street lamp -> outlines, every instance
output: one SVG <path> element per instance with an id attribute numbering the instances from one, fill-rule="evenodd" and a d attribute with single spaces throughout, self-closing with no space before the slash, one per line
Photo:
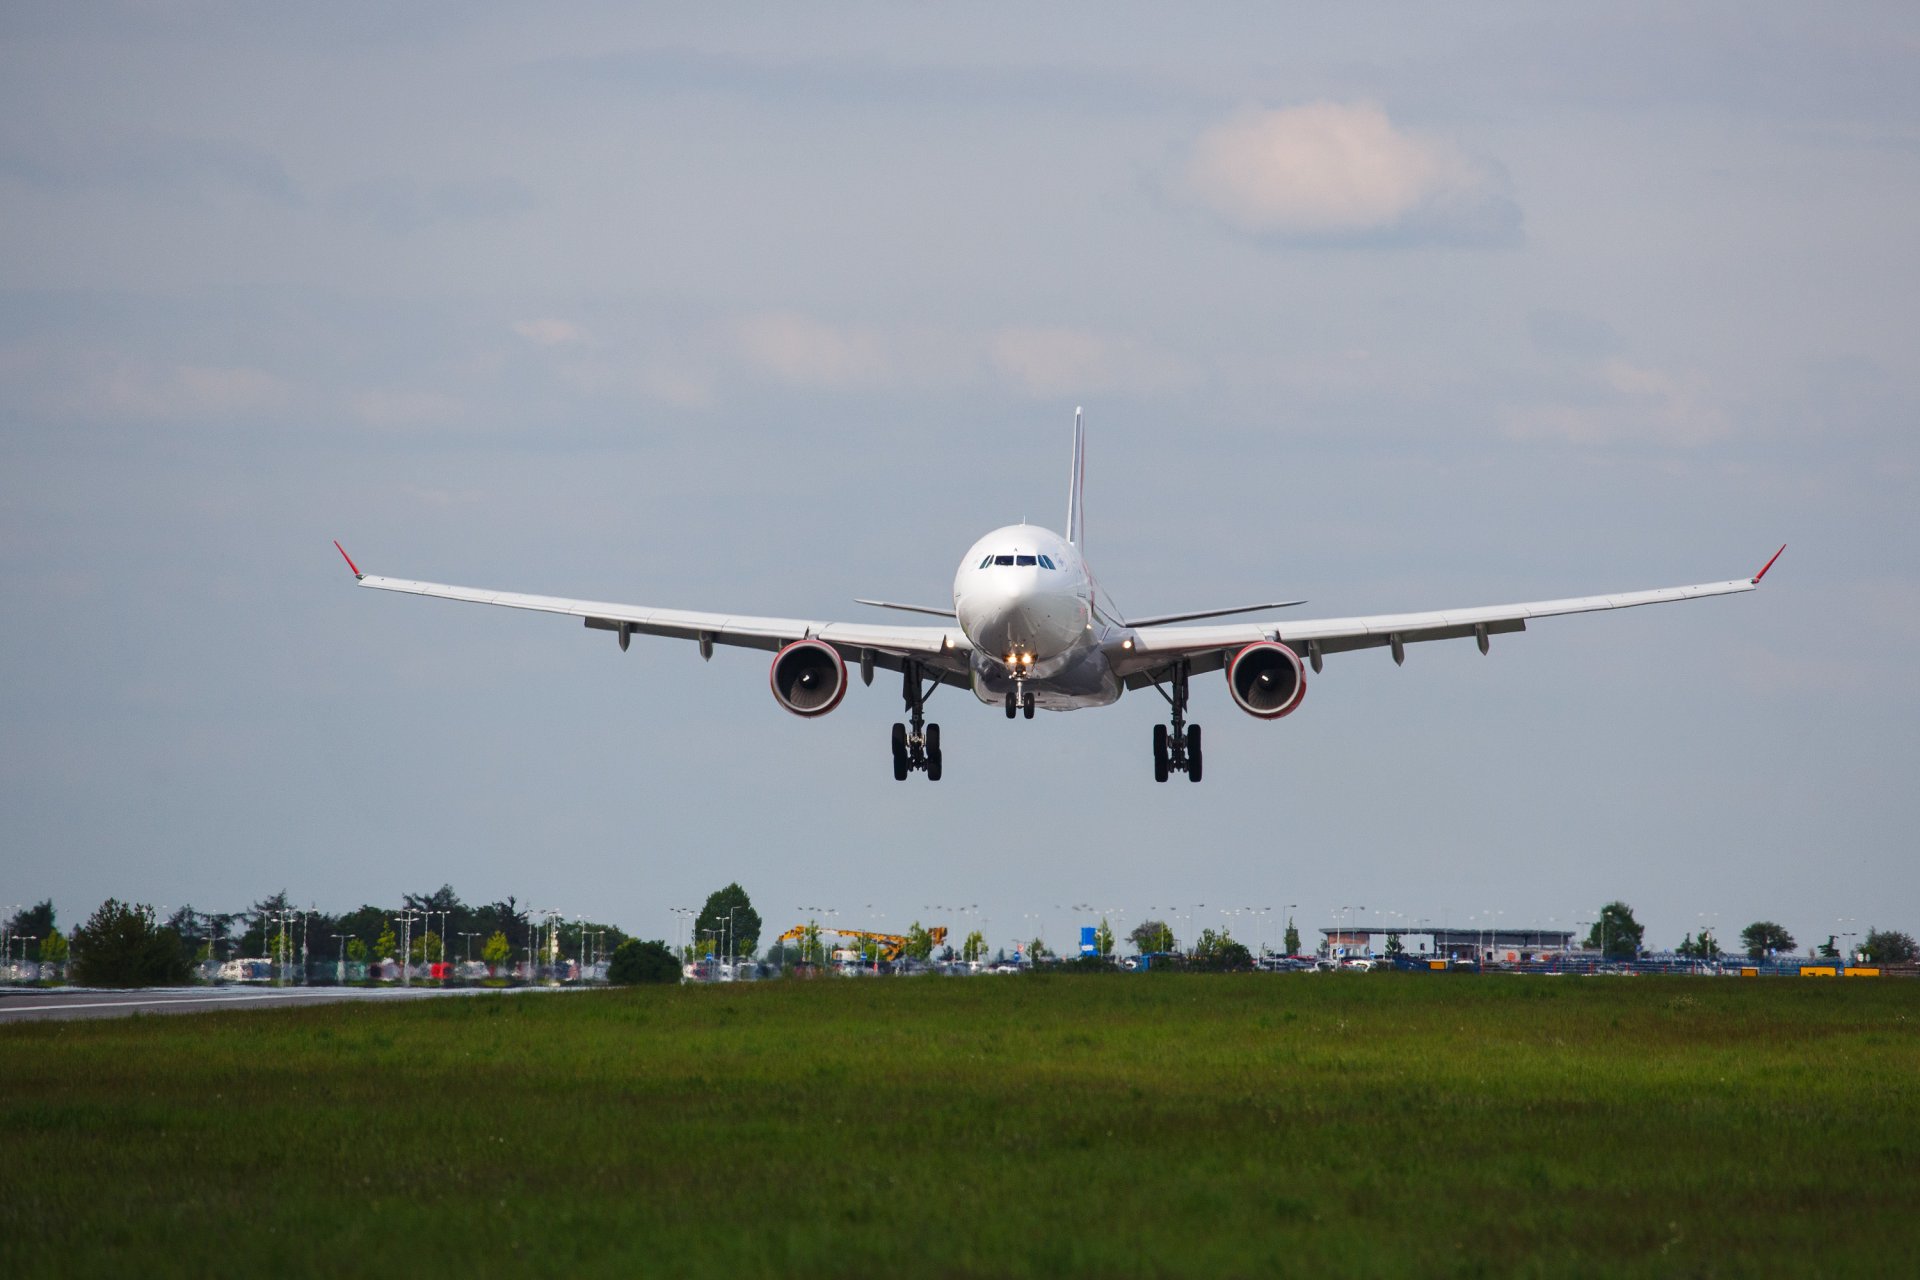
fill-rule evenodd
<path id="1" fill-rule="evenodd" d="M 337 982 L 342 986 L 345 982 L 345 964 L 344 941 L 349 935 L 338 933 L 330 935 L 336 940 L 337 960 Z"/>
<path id="2" fill-rule="evenodd" d="M 1343 942 L 1344 954 L 1350 955 L 1351 951 L 1355 915 L 1357 911 L 1368 909 L 1363 905 L 1347 905 L 1340 908 L 1346 913 L 1348 922 L 1347 927 L 1343 935 Z"/>

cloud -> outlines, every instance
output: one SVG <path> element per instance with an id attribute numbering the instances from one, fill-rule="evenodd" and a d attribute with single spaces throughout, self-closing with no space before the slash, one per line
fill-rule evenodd
<path id="1" fill-rule="evenodd" d="M 1184 175 L 1184 189 L 1193 200 L 1235 228 L 1259 236 L 1306 242 L 1433 242 L 1493 245 L 1514 243 L 1519 237 L 1520 214 L 1497 167 L 1468 155 L 1452 142 L 1399 130 L 1377 104 L 1320 101 L 1292 108 L 1246 110 L 1204 131 L 1193 143 Z"/>
<path id="2" fill-rule="evenodd" d="M 578 325 L 556 318 L 538 318 L 517 322 L 512 326 L 514 333 L 537 345 L 550 347 L 587 341 L 586 331 Z"/>
<path id="3" fill-rule="evenodd" d="M 226 417 L 272 409 L 284 403 L 288 392 L 284 381 L 260 369 L 237 367 L 124 365 L 112 371 L 89 399 L 95 407 L 117 417 L 178 419 Z"/>
<path id="4" fill-rule="evenodd" d="M 361 421 L 374 427 L 409 427 L 432 426 L 453 422 L 465 413 L 465 405 L 456 398 L 437 392 L 375 389 L 356 394 L 351 401 L 352 410 Z"/>
<path id="5" fill-rule="evenodd" d="M 997 331 L 988 341 L 988 356 L 996 371 L 1031 396 L 1050 397 L 1109 391 L 1151 392 L 1192 384 L 1195 372 L 1181 360 L 1149 349 L 1134 341 L 1065 327 L 1015 327 Z"/>
<path id="6" fill-rule="evenodd" d="M 1680 376 L 1617 359 L 1606 361 L 1583 397 L 1577 402 L 1518 407 L 1507 416 L 1507 435 L 1517 440 L 1553 440 L 1576 445 L 1654 444 L 1677 448 L 1697 448 L 1725 438 L 1732 430 L 1730 419 L 1704 379 L 1696 375 Z"/>
<path id="7" fill-rule="evenodd" d="M 738 325 L 737 336 L 742 353 L 751 365 L 788 383 L 823 389 L 841 389 L 877 385 L 887 380 L 891 369 L 876 331 L 832 324 L 794 313 L 767 313 L 746 318 Z"/>

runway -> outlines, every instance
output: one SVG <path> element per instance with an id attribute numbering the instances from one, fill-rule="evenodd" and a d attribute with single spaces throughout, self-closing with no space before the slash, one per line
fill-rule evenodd
<path id="1" fill-rule="evenodd" d="M 0 989 L 0 1024 L 157 1014 L 183 1014 L 232 1009 L 280 1008 L 347 1001 L 403 1001 L 500 993 L 504 991 L 537 991 L 549 988 L 321 987 L 202 987 L 129 990 L 53 988 Z"/>

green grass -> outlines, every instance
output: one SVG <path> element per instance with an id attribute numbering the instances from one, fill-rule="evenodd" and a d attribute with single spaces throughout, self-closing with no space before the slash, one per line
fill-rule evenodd
<path id="1" fill-rule="evenodd" d="M 1920 1252 L 1920 982 L 1367 975 L 1064 977 L 871 980 L 498 997 L 0 1027 L 0 1271 L 100 1275 L 132 1262 L 163 1273 L 433 1274 L 836 1275 L 1793 1275 L 1902 1274 Z"/>

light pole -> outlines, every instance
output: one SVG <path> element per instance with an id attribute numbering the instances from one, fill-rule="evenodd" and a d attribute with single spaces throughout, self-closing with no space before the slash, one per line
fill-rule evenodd
<path id="1" fill-rule="evenodd" d="M 1363 905 L 1346 905 L 1341 908 L 1347 915 L 1347 927 L 1342 936 L 1343 956 L 1351 954 L 1353 928 L 1356 911 L 1368 909 Z"/>
<path id="2" fill-rule="evenodd" d="M 403 987 L 410 986 L 411 958 L 411 932 L 413 920 L 421 914 L 416 908 L 409 906 L 397 914 L 403 925 L 402 955 L 401 959 Z"/>
<path id="3" fill-rule="evenodd" d="M 337 983 L 342 986 L 345 982 L 345 961 L 344 942 L 349 935 L 338 933 L 330 935 L 336 940 L 337 962 Z"/>

